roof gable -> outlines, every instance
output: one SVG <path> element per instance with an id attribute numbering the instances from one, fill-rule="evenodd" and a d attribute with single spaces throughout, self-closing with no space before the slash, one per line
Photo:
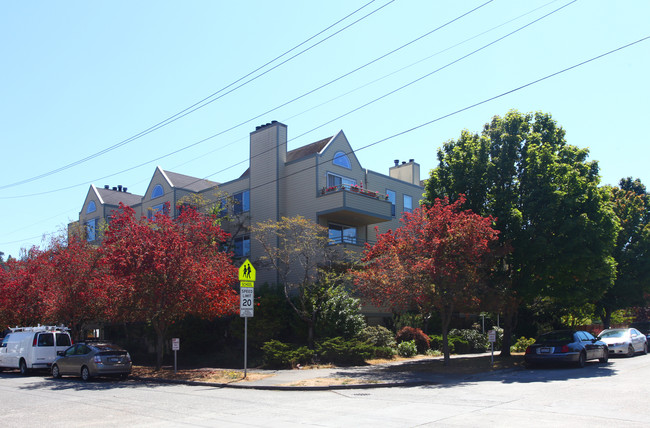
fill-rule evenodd
<path id="1" fill-rule="evenodd" d="M 211 188 L 216 187 L 219 183 L 211 181 L 169 171 L 165 171 L 161 170 L 171 186 L 175 188 L 183 189 L 195 192 L 199 192 Z"/>

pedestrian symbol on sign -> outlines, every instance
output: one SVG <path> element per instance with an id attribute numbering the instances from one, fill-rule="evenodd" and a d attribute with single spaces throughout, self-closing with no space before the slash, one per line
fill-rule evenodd
<path id="1" fill-rule="evenodd" d="M 252 264 L 247 260 L 239 267 L 239 281 L 255 281 L 256 277 L 256 271 Z"/>

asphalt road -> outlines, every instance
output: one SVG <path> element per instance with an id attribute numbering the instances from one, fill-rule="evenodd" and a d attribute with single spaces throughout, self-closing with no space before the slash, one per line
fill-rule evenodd
<path id="1" fill-rule="evenodd" d="M 167 385 L 130 381 L 96 380 L 86 383 L 76 379 L 55 380 L 39 375 L 23 377 L 16 373 L 0 373 L 0 424 L 5 427 L 50 426 L 154 426 L 158 427 L 175 426 L 264 426 L 347 426 L 360 427 L 471 426 L 482 427 L 505 426 L 615 426 L 638 427 L 650 425 L 650 406 L 646 403 L 650 393 L 650 355 L 631 358 L 612 358 L 607 365 L 591 362 L 584 368 L 555 367 L 531 370 L 521 369 L 444 380 L 439 384 L 428 386 L 334 391 L 261 391 L 181 385 Z"/>

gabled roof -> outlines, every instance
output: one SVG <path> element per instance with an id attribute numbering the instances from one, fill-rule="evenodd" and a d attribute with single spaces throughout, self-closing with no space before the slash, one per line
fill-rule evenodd
<path id="1" fill-rule="evenodd" d="M 188 190 L 195 192 L 199 192 L 217 186 L 218 184 L 217 182 L 213 182 L 209 180 L 202 179 L 185 175 L 168 171 L 165 171 L 161 170 L 168 180 L 171 186 L 177 188 Z"/>
<path id="2" fill-rule="evenodd" d="M 128 206 L 132 206 L 140 204 L 142 200 L 142 196 L 122 191 L 103 188 L 98 188 L 93 185 L 98 196 L 102 204 L 114 206 L 118 206 L 120 202 Z"/>
<path id="3" fill-rule="evenodd" d="M 319 141 L 300 147 L 291 151 L 287 152 L 287 162 L 289 162 L 303 158 L 312 155 L 319 153 L 323 150 L 332 139 L 334 137 L 329 137 Z"/>

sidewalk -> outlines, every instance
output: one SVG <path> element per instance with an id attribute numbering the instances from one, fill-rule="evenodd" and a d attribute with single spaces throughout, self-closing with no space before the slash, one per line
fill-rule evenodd
<path id="1" fill-rule="evenodd" d="M 450 382 L 456 382 L 460 380 L 491 372 L 505 370 L 497 368 L 479 368 L 466 372 L 450 371 L 440 370 L 440 366 L 442 357 L 429 357 L 420 359 L 399 361 L 373 365 L 348 367 L 284 370 L 272 370 L 248 369 L 249 374 L 269 375 L 263 378 L 254 380 L 229 383 L 222 383 L 145 378 L 135 378 L 140 380 L 167 383 L 174 383 L 229 388 L 275 390 L 320 390 L 401 387 L 442 384 Z M 451 356 L 467 362 L 476 358 L 482 359 L 489 358 L 489 353 L 458 356 Z M 436 370 L 431 369 L 433 363 L 437 366 Z"/>

